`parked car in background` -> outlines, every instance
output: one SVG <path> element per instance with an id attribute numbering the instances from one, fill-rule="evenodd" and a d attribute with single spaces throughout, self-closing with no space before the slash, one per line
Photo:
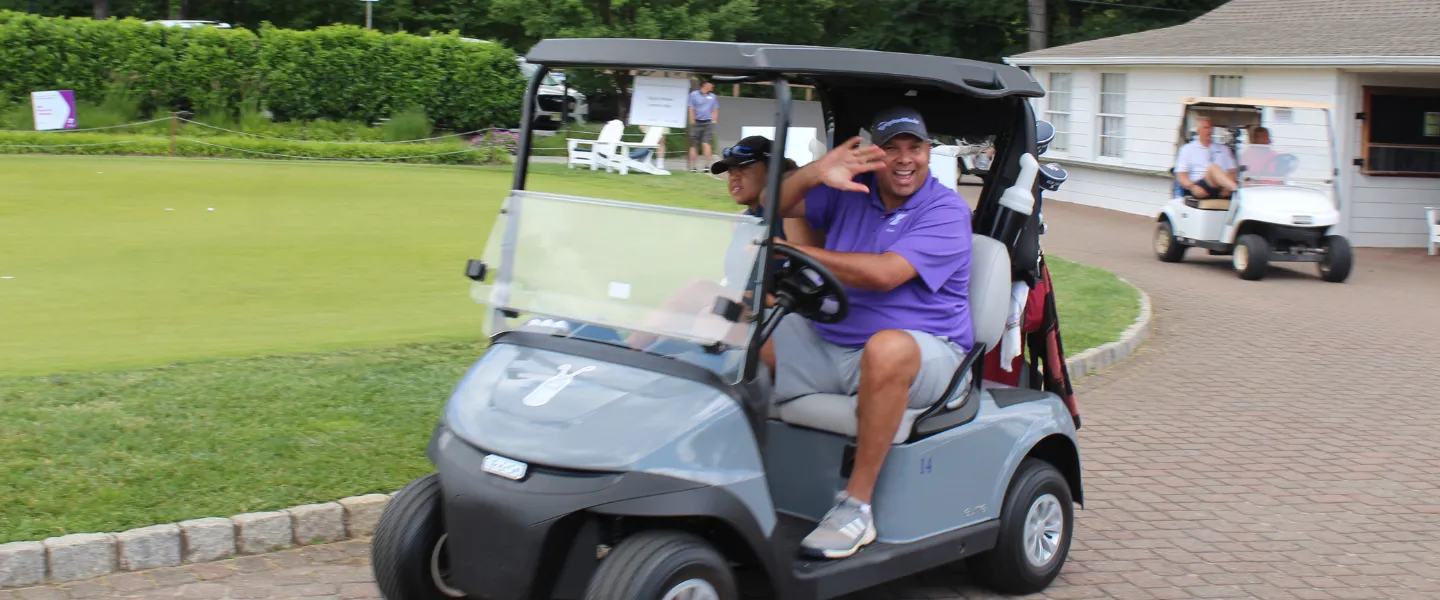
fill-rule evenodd
<path id="1" fill-rule="evenodd" d="M 232 29 L 231 25 L 227 23 L 205 20 L 155 20 L 153 21 L 148 21 L 147 24 L 164 26 L 169 27 L 189 28 L 202 27 L 213 27 L 219 29 Z"/>
<path id="2" fill-rule="evenodd" d="M 564 85 L 564 74 L 547 73 L 536 98 L 535 117 L 535 124 L 538 129 L 559 129 L 563 111 L 568 120 L 579 123 L 586 123 L 589 113 L 589 106 L 585 94 L 573 89 L 567 90 Z M 523 56 L 517 56 L 516 60 L 524 76 L 527 80 L 534 75 L 538 67 L 527 62 Z M 493 41 L 462 37 L 463 42 L 493 44 Z M 562 108 L 568 97 L 568 109 Z"/>
<path id="3" fill-rule="evenodd" d="M 536 98 L 536 126 L 542 128 L 559 127 L 562 113 L 562 99 L 569 102 L 567 118 L 578 123 L 585 123 L 590 110 L 584 94 L 574 89 L 567 89 L 564 85 L 563 80 L 552 73 L 547 73 Z M 527 80 L 534 75 L 538 67 L 529 63 L 522 57 L 517 57 L 517 62 L 520 66 Z"/>

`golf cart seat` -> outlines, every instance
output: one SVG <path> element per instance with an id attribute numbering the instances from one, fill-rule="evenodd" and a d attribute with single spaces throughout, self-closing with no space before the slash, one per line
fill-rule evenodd
<path id="1" fill-rule="evenodd" d="M 1172 177 L 1174 169 L 1171 168 L 1173 193 L 1177 196 L 1182 197 L 1187 206 L 1201 210 L 1206 210 L 1229 211 L 1231 204 L 1231 199 L 1227 198 L 1196 198 L 1188 191 L 1181 187 L 1180 183 Z"/>
<path id="2" fill-rule="evenodd" d="M 1232 200 L 1227 198 L 1209 198 L 1199 199 L 1189 195 L 1185 195 L 1185 205 L 1201 210 L 1229 211 Z"/>
<path id="3" fill-rule="evenodd" d="M 984 349 L 997 347 L 1004 331 L 1010 307 L 1011 289 L 1011 268 L 1008 250 L 1001 242 L 982 234 L 973 234 L 969 297 L 975 346 L 981 352 L 972 355 L 983 355 Z M 811 394 L 777 404 L 772 410 L 772 417 L 788 424 L 855 437 L 858 425 L 856 416 L 857 396 L 836 394 Z M 973 385 L 953 385 L 971 365 L 969 360 L 963 362 L 953 377 L 950 392 L 926 406 L 906 410 L 893 442 L 898 445 L 909 438 L 916 419 L 937 405 L 959 400 L 957 407 L 976 400 L 968 397 Z"/>

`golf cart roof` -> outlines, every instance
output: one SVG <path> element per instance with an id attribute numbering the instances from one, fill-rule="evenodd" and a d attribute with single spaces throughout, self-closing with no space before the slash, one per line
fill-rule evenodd
<path id="1" fill-rule="evenodd" d="M 848 87 L 858 80 L 883 81 L 899 85 L 933 85 L 950 92 L 982 98 L 1043 97 L 1045 92 L 1029 73 L 1013 66 L 948 57 L 852 49 L 794 45 L 612 38 L 543 39 L 526 54 L 527 61 L 553 67 L 627 68 L 735 75 L 766 75 L 799 74 L 829 87 Z"/>
<path id="2" fill-rule="evenodd" d="M 1284 99 L 1251 98 L 1245 97 L 1184 97 L 1181 103 L 1187 106 L 1203 105 L 1250 107 L 1287 108 L 1306 108 L 1332 110 L 1333 106 L 1329 104 L 1316 102 Z"/>

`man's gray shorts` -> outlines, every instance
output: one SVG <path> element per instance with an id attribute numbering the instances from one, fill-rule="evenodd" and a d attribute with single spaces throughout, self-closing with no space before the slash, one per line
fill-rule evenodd
<path id="1" fill-rule="evenodd" d="M 690 143 L 691 147 L 699 148 L 702 143 L 709 143 L 713 146 L 715 142 L 714 121 L 700 121 L 691 125 L 690 132 Z"/>
<path id="2" fill-rule="evenodd" d="M 823 339 L 815 332 L 809 321 L 795 314 L 785 316 L 772 335 L 776 365 L 774 397 L 781 402 L 814 393 L 853 395 L 858 394 L 863 348 L 851 348 L 834 344 Z M 930 406 L 940 399 L 964 358 L 961 348 L 941 337 L 913 330 L 903 330 L 915 339 L 920 350 L 921 366 L 910 388 L 908 407 L 915 408 Z"/>

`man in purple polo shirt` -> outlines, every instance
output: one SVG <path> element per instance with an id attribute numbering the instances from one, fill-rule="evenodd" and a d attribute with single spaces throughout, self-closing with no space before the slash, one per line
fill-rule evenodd
<path id="1" fill-rule="evenodd" d="M 875 539 L 877 531 L 869 504 L 883 463 L 906 409 L 929 406 L 939 399 L 974 341 L 968 301 L 971 251 L 971 216 L 968 204 L 957 194 L 929 174 L 930 138 L 920 113 L 904 106 L 880 111 L 870 128 L 873 145 L 862 147 L 858 136 L 792 174 L 783 186 L 780 213 L 785 217 L 798 218 L 825 237 L 824 247 L 799 246 L 832 271 L 845 287 L 852 306 L 846 319 L 836 324 L 817 324 L 793 314 L 783 320 L 761 353 L 774 376 L 778 402 L 813 393 L 857 395 L 857 453 L 848 487 L 837 496 L 836 505 L 801 545 L 808 554 L 829 558 L 847 557 Z"/>

